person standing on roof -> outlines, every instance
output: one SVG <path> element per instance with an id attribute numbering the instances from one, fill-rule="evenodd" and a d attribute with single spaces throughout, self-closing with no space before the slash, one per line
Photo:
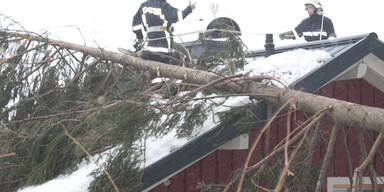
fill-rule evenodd
<path id="1" fill-rule="evenodd" d="M 189 15 L 195 7 L 195 3 L 188 2 L 190 3 L 183 11 L 177 10 L 179 9 L 173 7 L 165 0 L 148 0 L 142 3 L 137 12 L 134 16 L 132 26 L 133 31 L 136 35 L 137 40 L 139 44 L 144 43 L 141 54 L 141 58 L 167 63 L 169 63 L 169 58 L 174 55 L 172 31 L 172 25 L 177 22 L 183 19 Z M 143 32 L 145 32 L 146 36 L 145 42 Z"/>
<path id="2" fill-rule="evenodd" d="M 327 17 L 324 16 L 323 9 L 320 0 L 307 0 L 304 5 L 305 5 L 305 9 L 308 13 L 309 17 L 305 19 L 292 31 L 290 31 L 279 34 L 280 39 L 284 40 L 285 39 L 296 39 L 296 37 L 300 37 L 304 36 L 305 40 L 309 42 L 311 41 L 322 40 L 332 38 L 336 38 L 336 35 L 332 21 Z"/>

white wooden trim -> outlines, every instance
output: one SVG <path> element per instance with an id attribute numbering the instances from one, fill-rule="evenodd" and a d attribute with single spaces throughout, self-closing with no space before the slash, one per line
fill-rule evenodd
<path id="1" fill-rule="evenodd" d="M 362 78 L 367 74 L 367 70 L 368 66 L 366 63 L 362 63 L 358 65 L 357 70 L 357 78 L 360 78 L 358 79 Z"/>
<path id="2" fill-rule="evenodd" d="M 221 146 L 220 147 L 219 149 L 226 150 L 237 150 L 248 149 L 249 143 L 249 134 L 243 134 L 229 141 Z"/>
<path id="3" fill-rule="evenodd" d="M 335 78 L 329 82 L 336 80 L 360 79 L 363 79 L 370 83 L 373 86 L 377 88 L 381 91 L 384 92 L 384 61 L 374 55 L 370 53 L 354 64 Z"/>

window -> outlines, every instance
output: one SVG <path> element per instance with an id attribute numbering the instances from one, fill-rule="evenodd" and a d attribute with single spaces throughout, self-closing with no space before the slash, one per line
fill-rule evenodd
<path id="1" fill-rule="evenodd" d="M 327 192 L 350 192 L 351 190 L 350 181 L 348 177 L 328 177 L 327 182 Z M 363 183 L 361 192 L 374 192 L 374 190 L 370 180 L 369 177 L 363 177 Z M 379 190 L 377 191 L 381 192 L 384 192 L 384 177 L 377 177 L 377 181 Z"/>
<path id="2" fill-rule="evenodd" d="M 351 190 L 350 185 L 333 185 L 333 192 L 350 192 Z M 373 186 L 370 184 L 364 184 L 361 191 L 364 192 L 374 192 Z M 384 185 L 379 185 L 378 188 L 379 188 L 378 192 L 383 192 L 383 189 Z"/>

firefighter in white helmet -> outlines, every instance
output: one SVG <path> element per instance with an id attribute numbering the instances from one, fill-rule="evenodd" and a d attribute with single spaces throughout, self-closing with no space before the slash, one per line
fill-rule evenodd
<path id="1" fill-rule="evenodd" d="M 296 37 L 300 37 L 304 36 L 306 41 L 313 41 L 327 39 L 332 38 L 336 38 L 336 34 L 332 22 L 329 18 L 324 16 L 323 9 L 320 0 L 307 0 L 304 5 L 305 5 L 305 9 L 308 13 L 309 17 L 303 20 L 294 30 L 282 33 L 279 35 L 280 39 L 296 39 Z"/>

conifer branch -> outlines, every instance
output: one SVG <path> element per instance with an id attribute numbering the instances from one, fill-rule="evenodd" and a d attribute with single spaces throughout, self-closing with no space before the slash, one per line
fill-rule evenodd
<path id="1" fill-rule="evenodd" d="M 86 150 L 84 146 L 83 146 L 69 133 L 67 129 L 64 129 L 66 135 L 82 150 L 89 158 L 91 160 L 104 172 L 113 186 L 116 192 L 119 192 L 119 190 L 114 181 L 112 177 L 106 169 L 94 159 L 92 155 Z"/>

